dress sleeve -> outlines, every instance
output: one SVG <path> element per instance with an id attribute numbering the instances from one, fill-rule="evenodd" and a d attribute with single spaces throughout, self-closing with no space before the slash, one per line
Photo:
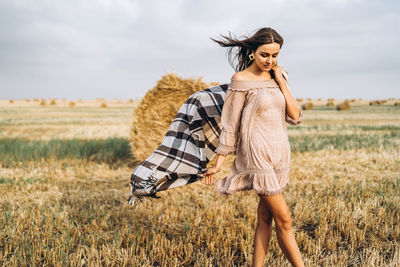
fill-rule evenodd
<path id="1" fill-rule="evenodd" d="M 302 119 L 303 113 L 300 105 L 298 103 L 298 106 L 300 110 L 300 114 L 298 119 L 296 120 L 295 120 L 289 116 L 286 110 L 285 108 L 285 121 L 290 124 L 296 126 L 302 122 Z M 289 85 L 289 80 L 288 73 L 286 69 L 282 69 L 282 73 L 284 78 L 286 82 L 286 84 L 289 90 L 290 90 Z"/>
<path id="2" fill-rule="evenodd" d="M 300 111 L 300 115 L 298 120 L 295 120 L 290 117 L 287 113 L 286 111 L 285 114 L 285 118 L 286 122 L 292 125 L 296 125 L 295 126 L 301 123 L 302 121 L 302 111 L 300 106 L 299 105 Z"/>
<path id="3" fill-rule="evenodd" d="M 215 152 L 222 155 L 236 154 L 236 150 L 238 137 L 240 129 L 242 112 L 246 98 L 247 90 L 238 90 L 228 87 L 221 115 L 221 131 L 217 148 L 216 148 Z"/>

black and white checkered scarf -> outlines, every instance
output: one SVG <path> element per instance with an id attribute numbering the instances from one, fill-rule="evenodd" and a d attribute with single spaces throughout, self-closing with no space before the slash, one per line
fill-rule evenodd
<path id="1" fill-rule="evenodd" d="M 155 194 L 160 191 L 187 185 L 203 178 L 203 173 L 207 171 L 206 164 L 217 154 L 214 152 L 218 145 L 219 136 L 221 131 L 220 124 L 221 115 L 226 93 L 229 84 L 222 84 L 199 91 L 191 95 L 180 108 L 166 133 L 162 142 L 156 150 L 133 171 L 130 182 L 131 192 L 128 198 L 128 204 L 134 205 L 138 200 L 142 202 L 144 197 L 151 198 L 161 198 Z"/>

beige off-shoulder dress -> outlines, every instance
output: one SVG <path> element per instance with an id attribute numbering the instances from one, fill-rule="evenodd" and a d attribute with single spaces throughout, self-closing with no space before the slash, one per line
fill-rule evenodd
<path id="1" fill-rule="evenodd" d="M 289 174 L 291 153 L 286 124 L 297 125 L 301 122 L 303 113 L 300 106 L 300 117 L 297 121 L 293 119 L 286 113 L 286 102 L 284 96 L 275 80 L 232 80 L 226 94 L 221 116 L 221 131 L 218 145 L 215 152 L 224 155 L 235 154 L 235 159 L 226 177 L 220 180 L 215 181 L 214 188 L 219 194 L 230 195 L 239 190 L 252 190 L 259 194 L 270 195 L 281 193 L 289 183 Z M 289 84 L 286 80 L 287 88 Z"/>

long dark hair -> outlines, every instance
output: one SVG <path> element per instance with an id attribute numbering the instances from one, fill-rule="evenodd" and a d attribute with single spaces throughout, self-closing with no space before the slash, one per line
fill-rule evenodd
<path id="1" fill-rule="evenodd" d="M 256 51 L 259 46 L 265 44 L 274 43 L 274 42 L 279 44 L 281 49 L 283 42 L 283 38 L 273 29 L 268 27 L 264 27 L 257 30 L 252 36 L 248 37 L 244 36 L 244 39 L 240 40 L 236 38 L 232 38 L 231 33 L 229 33 L 229 36 L 225 36 L 221 35 L 221 37 L 225 38 L 227 41 L 216 40 L 210 37 L 210 39 L 216 42 L 223 47 L 228 47 L 228 60 L 230 64 L 235 70 L 237 72 L 243 70 L 249 66 L 252 62 L 249 57 L 251 53 Z M 237 47 L 239 51 L 233 53 L 233 49 Z M 238 62 L 236 64 L 232 61 L 237 58 Z M 232 60 L 232 54 L 235 54 L 234 58 Z"/>

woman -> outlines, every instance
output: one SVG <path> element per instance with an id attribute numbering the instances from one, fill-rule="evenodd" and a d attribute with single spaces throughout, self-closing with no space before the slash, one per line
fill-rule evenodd
<path id="1" fill-rule="evenodd" d="M 285 256 L 293 266 L 304 266 L 303 261 L 292 230 L 290 211 L 282 194 L 289 181 L 290 146 L 285 121 L 295 126 L 301 122 L 302 110 L 289 90 L 287 73 L 277 63 L 279 52 L 283 44 L 283 39 L 276 31 L 270 28 L 261 28 L 251 37 L 241 40 L 223 36 L 227 42 L 211 39 L 224 47 L 230 47 L 229 53 L 233 47 L 240 47 L 237 55 L 238 63 L 235 68 L 237 72 L 233 75 L 225 99 L 221 116 L 221 131 L 218 144 L 216 165 L 208 169 L 204 174 L 205 184 L 212 184 L 213 175 L 221 170 L 227 155 L 232 154 L 237 155 L 227 177 L 216 182 L 214 186 L 217 192 L 226 195 L 230 195 L 239 190 L 253 190 L 259 195 L 258 220 L 254 240 L 253 266 L 262 266 L 268 249 L 272 228 L 272 220 L 274 219 L 276 226 L 278 242 Z"/>

